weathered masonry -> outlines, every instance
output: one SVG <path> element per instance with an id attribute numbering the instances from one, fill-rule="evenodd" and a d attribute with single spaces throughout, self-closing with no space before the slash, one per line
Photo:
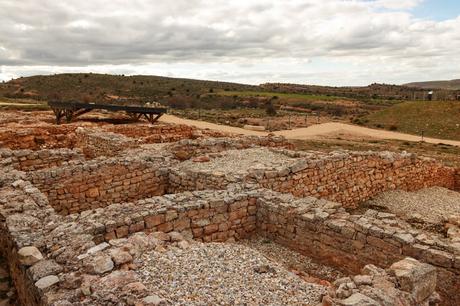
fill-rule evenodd
<path id="1" fill-rule="evenodd" d="M 135 128 L 123 126 L 72 128 L 64 126 L 47 134 L 39 144 L 32 138 L 24 145 L 8 140 L 0 151 L 0 254 L 8 260 L 9 271 L 21 305 L 110 305 L 118 302 L 149 305 L 140 276 L 140 254 L 152 249 L 187 247 L 186 240 L 203 242 L 231 242 L 259 235 L 339 269 L 350 275 L 348 280 L 338 280 L 331 289 L 335 293 L 324 297 L 324 305 L 343 305 L 342 301 L 351 298 L 381 303 L 380 298 L 403 305 L 425 305 L 436 303 L 439 292 L 444 306 L 460 304 L 460 244 L 455 238 L 415 227 L 393 214 L 370 210 L 351 214 L 349 208 L 359 207 L 362 202 L 386 190 L 402 189 L 410 191 L 435 186 L 459 189 L 459 172 L 438 162 L 413 155 L 384 152 L 355 152 L 341 151 L 329 153 L 292 151 L 292 145 L 279 137 L 228 137 L 194 129 L 170 126 L 148 128 L 159 133 L 144 132 L 137 140 Z M 116 284 L 119 279 L 130 280 L 114 293 L 106 294 L 97 290 L 100 283 Z M 460 222 L 451 221 L 451 228 L 460 230 Z M 407 273 L 416 273 L 422 277 L 407 279 Z M 377 282 L 385 282 L 385 291 L 377 286 Z"/>

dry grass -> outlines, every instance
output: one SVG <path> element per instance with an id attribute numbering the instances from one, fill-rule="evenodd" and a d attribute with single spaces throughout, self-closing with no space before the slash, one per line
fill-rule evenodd
<path id="1" fill-rule="evenodd" d="M 373 113 L 363 118 L 362 123 L 370 127 L 376 128 L 383 128 L 411 134 L 419 135 L 423 132 L 425 136 L 445 139 L 460 140 L 460 102 L 435 101 L 431 102 L 427 101 L 420 101 L 416 102 L 405 102 L 391 107 L 378 112 Z"/>

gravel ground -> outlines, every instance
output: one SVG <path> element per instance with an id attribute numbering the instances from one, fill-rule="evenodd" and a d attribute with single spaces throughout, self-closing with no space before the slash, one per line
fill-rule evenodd
<path id="1" fill-rule="evenodd" d="M 252 248 L 239 244 L 215 243 L 192 243 L 188 249 L 182 250 L 172 248 L 165 252 L 152 252 L 144 254 L 143 258 L 144 264 L 140 271 L 143 283 L 147 285 L 148 289 L 152 292 L 167 300 L 168 304 L 177 305 L 315 305 L 319 302 L 320 296 L 326 292 L 326 287 L 315 284 L 305 282 L 293 273 L 289 272 L 280 264 L 269 260 L 264 256 Z"/>
<path id="2" fill-rule="evenodd" d="M 346 276 L 341 272 L 331 267 L 323 265 L 313 261 L 311 258 L 300 254 L 281 245 L 261 237 L 257 237 L 247 240 L 243 240 L 238 243 L 244 245 L 256 250 L 271 260 L 282 264 L 288 270 L 294 270 L 313 277 L 331 282 L 339 278 Z"/>
<path id="3" fill-rule="evenodd" d="M 414 192 L 394 191 L 384 192 L 365 204 L 383 207 L 396 214 L 404 218 L 415 218 L 424 220 L 425 222 L 439 224 L 443 223 L 443 219 L 444 219 L 453 214 L 460 214 L 460 193 L 439 187 L 432 187 Z"/>
<path id="4" fill-rule="evenodd" d="M 239 172 L 243 169 L 247 169 L 252 167 L 256 168 L 271 167 L 285 167 L 292 164 L 297 160 L 283 154 L 274 152 L 266 148 L 249 148 L 251 149 L 235 150 L 229 150 L 222 153 L 222 157 L 211 158 L 210 162 L 193 162 L 193 160 L 189 160 L 182 163 L 181 168 L 185 169 L 197 171 L 203 170 L 218 171 L 226 173 L 232 173 Z"/>

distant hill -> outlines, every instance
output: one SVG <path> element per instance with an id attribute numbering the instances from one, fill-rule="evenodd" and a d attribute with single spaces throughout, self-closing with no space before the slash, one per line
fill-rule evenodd
<path id="1" fill-rule="evenodd" d="M 425 89 L 439 89 L 456 90 L 460 90 L 460 79 L 455 79 L 457 80 L 443 81 L 435 81 L 419 82 L 415 82 L 404 84 L 405 86 L 422 88 Z"/>
<path id="2" fill-rule="evenodd" d="M 412 87 L 396 85 L 375 83 L 367 86 L 353 87 L 336 87 L 328 86 L 306 85 L 279 83 L 267 83 L 260 86 L 266 89 L 275 92 L 286 92 L 302 94 L 318 94 L 339 96 L 357 99 L 372 99 L 395 100 L 423 99 L 424 95 L 424 91 L 421 89 Z"/>
<path id="3" fill-rule="evenodd" d="M 357 100 L 370 104 L 392 104 L 407 100 L 425 100 L 427 92 L 425 88 L 384 84 L 373 84 L 361 87 L 338 87 L 280 83 L 266 83 L 258 86 L 226 82 L 188 79 L 141 75 L 130 76 L 87 73 L 74 73 L 70 74 L 41 75 L 28 77 L 22 77 L 0 84 L 0 96 L 17 99 L 33 99 L 43 101 L 57 100 L 125 104 L 135 104 L 156 101 L 175 108 L 233 108 L 243 106 L 248 101 L 247 97 L 274 96 L 281 96 L 287 94 L 301 95 L 309 100 L 332 101 L 343 98 Z M 460 94 L 460 90 L 456 92 L 452 90 L 436 90 L 435 99 L 442 100 L 453 100 Z"/>
<path id="4" fill-rule="evenodd" d="M 91 102 L 109 102 L 113 101 L 122 102 L 149 102 L 153 100 L 168 101 L 173 98 L 190 99 L 196 99 L 200 96 L 218 91 L 250 91 L 258 88 L 258 86 L 247 85 L 234 83 L 213 81 L 173 78 L 157 76 L 132 76 L 86 73 L 76 73 L 74 74 L 61 74 L 42 76 L 21 77 L 5 83 L 0 86 L 0 95 L 10 98 L 30 98 L 38 100 L 75 100 Z"/>

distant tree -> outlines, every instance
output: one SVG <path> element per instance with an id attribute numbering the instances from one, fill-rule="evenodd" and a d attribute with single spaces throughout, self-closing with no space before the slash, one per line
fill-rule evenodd
<path id="1" fill-rule="evenodd" d="M 275 106 L 274 106 L 272 101 L 271 100 L 267 102 L 266 102 L 265 106 L 266 114 L 269 116 L 276 116 L 277 112 Z"/>

